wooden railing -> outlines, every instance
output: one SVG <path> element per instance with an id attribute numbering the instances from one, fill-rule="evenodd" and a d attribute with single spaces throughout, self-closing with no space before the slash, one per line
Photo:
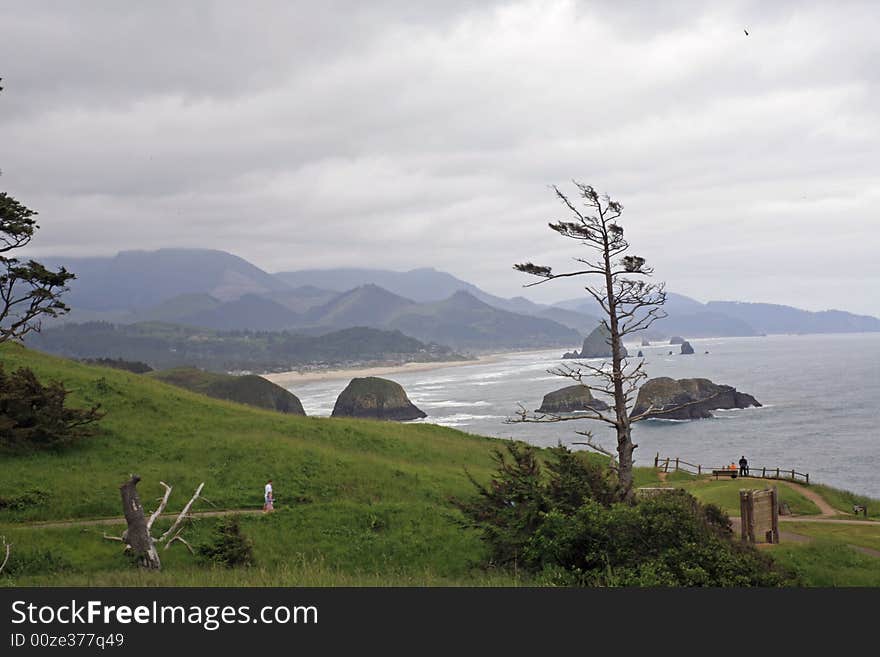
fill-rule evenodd
<path id="1" fill-rule="evenodd" d="M 657 453 L 653 466 L 667 473 L 671 471 L 682 471 L 697 475 L 710 474 L 714 470 L 728 469 L 729 465 L 713 467 L 688 462 L 678 457 L 662 457 Z M 794 469 L 784 469 L 779 467 L 749 466 L 747 476 L 754 478 L 788 480 L 809 485 L 809 474 L 799 472 Z"/>

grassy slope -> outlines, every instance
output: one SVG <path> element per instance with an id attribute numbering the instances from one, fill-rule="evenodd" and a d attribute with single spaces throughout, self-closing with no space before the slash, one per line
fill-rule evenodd
<path id="1" fill-rule="evenodd" d="M 880 500 L 855 493 L 830 487 L 822 484 L 815 484 L 811 487 L 818 493 L 833 507 L 848 515 L 852 515 L 854 504 L 866 506 L 868 511 L 868 518 L 871 518 L 880 520 Z"/>
<path id="2" fill-rule="evenodd" d="M 491 469 L 490 451 L 497 441 L 431 425 L 406 425 L 342 419 L 321 419 L 284 415 L 208 398 L 135 374 L 80 364 L 6 345 L 0 354 L 7 369 L 26 364 L 40 376 L 64 380 L 74 404 L 102 403 L 107 412 L 100 435 L 79 446 L 59 454 L 41 453 L 24 456 L 0 455 L 0 498 L 36 489 L 48 496 L 43 504 L 20 509 L 0 509 L 0 530 L 17 544 L 16 554 L 33 562 L 32 572 L 39 572 L 39 550 L 48 550 L 64 572 L 127 568 L 117 545 L 100 540 L 104 527 L 55 530 L 14 528 L 21 521 L 120 515 L 118 487 L 133 471 L 143 476 L 140 491 L 148 510 L 161 492 L 159 480 L 176 487 L 168 510 L 179 509 L 200 481 L 206 481 L 204 494 L 218 508 L 261 507 L 264 480 L 273 478 L 280 511 L 271 517 L 244 519 L 245 532 L 253 536 L 259 561 L 267 567 L 323 558 L 324 568 L 371 573 L 394 569 L 405 575 L 430 571 L 432 577 L 462 577 L 483 552 L 477 537 L 457 526 L 449 498 L 473 493 L 464 469 L 485 480 Z M 201 520 L 192 535 L 197 540 L 217 521 Z M 179 546 L 168 552 L 170 561 L 192 561 Z M 57 533 L 63 541 L 47 539 Z"/>

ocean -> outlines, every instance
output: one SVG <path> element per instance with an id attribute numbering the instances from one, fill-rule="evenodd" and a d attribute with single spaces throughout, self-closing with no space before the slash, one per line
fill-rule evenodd
<path id="1" fill-rule="evenodd" d="M 707 378 L 716 383 L 730 385 L 757 398 L 763 407 L 715 412 L 715 418 L 689 421 L 651 420 L 634 425 L 635 465 L 652 465 L 656 453 L 708 466 L 727 464 L 745 455 L 752 469 L 794 470 L 809 474 L 811 482 L 820 482 L 880 498 L 880 438 L 880 334 L 790 335 L 741 338 L 690 339 L 696 354 L 680 355 L 678 345 L 658 344 L 646 347 L 627 343 L 631 355 L 643 350 L 648 377 Z M 538 408 L 544 394 L 574 382 L 546 372 L 561 363 L 561 349 L 503 354 L 484 364 L 448 367 L 386 376 L 402 385 L 413 403 L 429 415 L 423 420 L 476 434 L 522 440 L 542 447 L 584 440 L 573 431 L 591 429 L 597 441 L 612 449 L 614 433 L 599 422 L 584 420 L 551 424 L 509 424 L 504 421 L 515 416 L 519 403 L 531 410 Z M 300 398 L 308 415 L 327 416 L 348 380 L 340 379 L 301 384 L 290 390 Z"/>

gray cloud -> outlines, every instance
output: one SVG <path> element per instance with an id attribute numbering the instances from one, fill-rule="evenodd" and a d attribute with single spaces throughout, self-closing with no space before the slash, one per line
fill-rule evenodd
<path id="1" fill-rule="evenodd" d="M 577 252 L 545 228 L 546 221 L 565 216 L 547 187 L 576 177 L 609 192 L 626 206 L 625 225 L 636 252 L 647 257 L 671 289 L 703 299 L 746 299 L 880 314 L 874 259 L 879 243 L 873 221 L 880 196 L 877 45 L 877 9 L 870 3 L 819 5 L 743 2 L 709 10 L 704 3 L 577 4 L 572 2 L 460 3 L 154 3 L 138 6 L 115 3 L 17 3 L 4 7 L 0 35 L 0 72 L 6 89 L 0 96 L 1 187 L 40 212 L 42 228 L 32 250 L 34 254 L 105 254 L 128 248 L 199 246 L 229 250 L 269 270 L 341 266 L 404 268 L 435 265 L 508 297 L 524 291 L 511 263 L 527 259 L 562 266 Z M 549 284 L 525 293 L 539 301 L 577 295 L 578 285 Z"/>

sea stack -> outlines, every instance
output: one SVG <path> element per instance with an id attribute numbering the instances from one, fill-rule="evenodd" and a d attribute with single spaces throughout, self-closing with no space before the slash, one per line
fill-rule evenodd
<path id="1" fill-rule="evenodd" d="M 534 412 L 541 413 L 567 413 L 588 410 L 606 410 L 610 407 L 604 402 L 593 397 L 589 389 L 579 384 L 574 384 L 544 395 L 541 407 Z"/>
<path id="2" fill-rule="evenodd" d="M 401 385 L 391 380 L 375 377 L 353 378 L 337 398 L 331 417 L 347 417 L 368 418 L 384 420 L 404 421 L 428 417 L 425 413 L 412 404 Z"/>
<path id="3" fill-rule="evenodd" d="M 683 355 L 687 355 L 694 354 L 694 350 L 692 346 L 688 341 L 684 341 L 681 345 L 680 353 Z"/>
<path id="4" fill-rule="evenodd" d="M 672 345 L 679 345 L 686 341 L 680 336 L 672 336 L 670 339 L 669 344 Z"/>
<path id="5" fill-rule="evenodd" d="M 578 357 L 583 358 L 608 358 L 612 356 L 610 341 L 610 331 L 601 323 L 586 337 L 583 343 L 582 349 Z M 626 349 L 621 343 L 621 356 L 625 358 L 628 354 Z"/>
<path id="6" fill-rule="evenodd" d="M 761 405 L 753 396 L 737 391 L 733 386 L 716 384 L 707 379 L 697 378 L 676 380 L 666 377 L 649 379 L 639 390 L 636 402 L 631 414 L 635 416 L 644 413 L 652 406 L 656 409 L 648 416 L 660 419 L 676 419 L 681 420 L 707 418 L 713 417 L 711 411 L 717 409 L 747 408 L 751 406 L 760 407 Z"/>

